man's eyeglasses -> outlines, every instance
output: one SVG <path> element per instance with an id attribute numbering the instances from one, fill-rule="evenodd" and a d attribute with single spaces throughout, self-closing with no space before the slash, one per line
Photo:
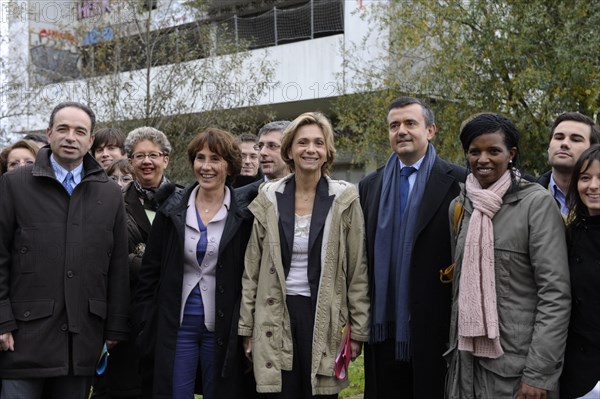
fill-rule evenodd
<path id="1" fill-rule="evenodd" d="M 165 155 L 161 152 L 152 152 L 148 153 L 138 153 L 132 154 L 131 158 L 135 161 L 137 162 L 141 162 L 147 157 L 151 159 L 153 161 L 157 160 L 164 156 Z"/>
<path id="2" fill-rule="evenodd" d="M 263 147 L 265 147 L 266 146 L 268 150 L 273 151 L 279 150 L 281 146 L 280 144 L 270 142 L 268 143 L 259 143 L 253 146 L 254 150 L 259 151 L 261 151 Z"/>

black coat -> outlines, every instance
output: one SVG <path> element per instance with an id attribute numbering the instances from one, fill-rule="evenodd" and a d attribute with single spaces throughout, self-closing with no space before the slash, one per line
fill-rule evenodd
<path id="1" fill-rule="evenodd" d="M 50 159 L 51 150 L 47 147 L 40 150 L 33 166 L 25 166 L 0 177 L 0 333 L 12 331 L 15 341 L 15 351 L 0 353 L 0 376 L 4 378 L 23 378 L 65 376 L 69 373 L 80 376 L 92 376 L 105 339 L 121 341 L 128 338 L 129 280 L 128 276 L 126 224 L 122 195 L 117 185 L 109 179 L 104 171 L 90 155 L 83 158 L 84 176 L 70 196 L 60 182 L 55 179 Z"/>
<path id="2" fill-rule="evenodd" d="M 410 279 L 410 312 L 411 316 L 410 327 L 412 354 L 414 398 L 443 398 L 446 363 L 442 357 L 447 348 L 451 305 L 451 284 L 441 284 L 440 279 L 440 270 L 452 264 L 449 213 L 450 202 L 460 193 L 459 182 L 464 182 L 466 178 L 466 169 L 437 158 L 434 163 L 424 193 L 415 230 L 415 240 L 412 255 Z M 365 219 L 370 292 L 373 290 L 374 272 L 374 253 L 375 239 L 384 168 L 383 167 L 364 178 L 359 184 L 360 200 Z M 367 344 L 365 348 L 365 398 L 379 398 L 375 376 L 377 372 L 378 363 Z"/>
<path id="3" fill-rule="evenodd" d="M 144 256 L 135 298 L 134 313 L 134 324 L 139 332 L 137 343 L 149 360 L 143 362 L 145 367 L 154 367 L 153 398 L 172 398 L 173 367 L 176 341 L 180 321 L 181 298 L 183 275 L 183 263 L 185 216 L 189 197 L 196 183 L 183 191 L 172 194 L 159 210 L 154 221 Z M 216 349 L 215 354 L 215 399 L 248 398 L 246 381 L 250 376 L 246 371 L 249 366 L 243 352 L 241 340 L 237 332 L 245 249 L 250 236 L 253 219 L 247 209 L 241 207 L 234 192 L 231 188 L 231 204 L 219 247 L 219 256 L 216 269 L 215 334 Z"/>
<path id="4" fill-rule="evenodd" d="M 600 379 L 600 229 L 600 216 L 580 219 L 568 228 L 569 260 L 572 294 L 572 307 L 563 372 L 560 381 L 560 397 L 567 399 L 583 396 L 590 391 Z"/>
<path id="5" fill-rule="evenodd" d="M 135 334 L 131 334 L 130 340 L 121 343 L 110 350 L 110 355 L 107 369 L 104 375 L 106 380 L 94 383 L 94 399 L 115 396 L 132 396 L 141 394 L 143 385 L 140 370 L 140 357 L 134 344 Z M 135 252 L 138 245 L 146 243 L 151 229 L 151 225 L 140 199 L 138 193 L 132 183 L 124 194 L 125 210 L 127 218 L 127 223 L 129 262 L 130 290 L 134 292 L 137 285 L 142 256 Z"/>
<path id="6" fill-rule="evenodd" d="M 549 188 L 552 171 L 550 170 L 543 174 L 538 177 L 533 179 L 534 180 L 527 180 L 536 182 L 541 185 L 545 188 Z"/>

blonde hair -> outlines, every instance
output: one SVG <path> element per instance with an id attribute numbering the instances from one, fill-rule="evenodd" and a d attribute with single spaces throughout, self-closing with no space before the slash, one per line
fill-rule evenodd
<path id="1" fill-rule="evenodd" d="M 326 176 L 336 156 L 336 151 L 334 143 L 334 137 L 333 128 L 328 118 L 324 115 L 318 112 L 308 112 L 302 114 L 290 123 L 283 133 L 281 145 L 281 155 L 283 160 L 293 172 L 295 169 L 294 160 L 287 155 L 291 148 L 297 132 L 301 127 L 309 125 L 316 125 L 320 127 L 323 133 L 327 155 L 327 159 L 321 168 L 321 173 Z"/>

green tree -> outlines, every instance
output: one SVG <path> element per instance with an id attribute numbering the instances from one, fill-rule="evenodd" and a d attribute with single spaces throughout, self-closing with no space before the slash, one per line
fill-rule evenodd
<path id="1" fill-rule="evenodd" d="M 487 111 L 503 113 L 512 119 L 521 130 L 521 165 L 524 170 L 537 174 L 547 168 L 546 151 L 551 124 L 558 114 L 565 111 L 579 111 L 595 119 L 600 101 L 600 60 L 598 56 L 600 37 L 596 32 L 600 22 L 600 3 L 582 0 L 480 1 L 417 0 L 411 1 L 391 0 L 377 3 L 362 13 L 372 26 L 380 26 L 378 44 L 385 50 L 382 56 L 368 65 L 361 65 L 361 60 L 346 55 L 345 75 L 352 75 L 352 92 L 366 93 L 346 96 L 339 99 L 336 106 L 344 146 L 352 149 L 359 159 L 382 161 L 386 154 L 378 145 L 384 145 L 387 139 L 385 122 L 386 106 L 393 98 L 402 95 L 413 95 L 431 100 L 437 117 L 438 133 L 435 142 L 439 153 L 452 160 L 462 162 L 463 157 L 458 138 L 461 122 L 473 113 Z M 350 55 L 363 43 L 347 50 Z"/>

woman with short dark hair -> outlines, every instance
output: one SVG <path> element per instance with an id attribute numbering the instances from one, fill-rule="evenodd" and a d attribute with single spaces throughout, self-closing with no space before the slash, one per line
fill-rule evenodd
<path id="1" fill-rule="evenodd" d="M 174 187 L 169 186 L 159 192 L 158 197 L 168 196 L 157 212 L 145 252 L 135 299 L 134 313 L 135 325 L 139 332 L 137 344 L 147 357 L 143 367 L 153 367 L 152 397 L 169 398 L 193 398 L 195 385 L 201 384 L 204 399 L 245 399 L 249 394 L 244 383 L 245 360 L 237 330 L 243 266 L 243 256 L 250 234 L 252 218 L 240 205 L 230 184 L 241 170 L 241 152 L 234 137 L 230 133 L 211 127 L 197 135 L 188 146 L 188 158 L 197 181 L 182 191 L 173 193 Z"/>
<path id="2" fill-rule="evenodd" d="M 446 355 L 449 362 L 446 393 L 452 399 L 475 398 L 550 398 L 557 397 L 570 311 L 570 290 L 563 220 L 552 196 L 541 185 L 524 181 L 516 168 L 519 145 L 519 132 L 508 118 L 494 113 L 483 113 L 475 116 L 462 127 L 460 137 L 470 172 L 462 192 L 450 207 L 451 220 L 462 214 L 455 222 L 455 263 L 449 351 Z"/>

